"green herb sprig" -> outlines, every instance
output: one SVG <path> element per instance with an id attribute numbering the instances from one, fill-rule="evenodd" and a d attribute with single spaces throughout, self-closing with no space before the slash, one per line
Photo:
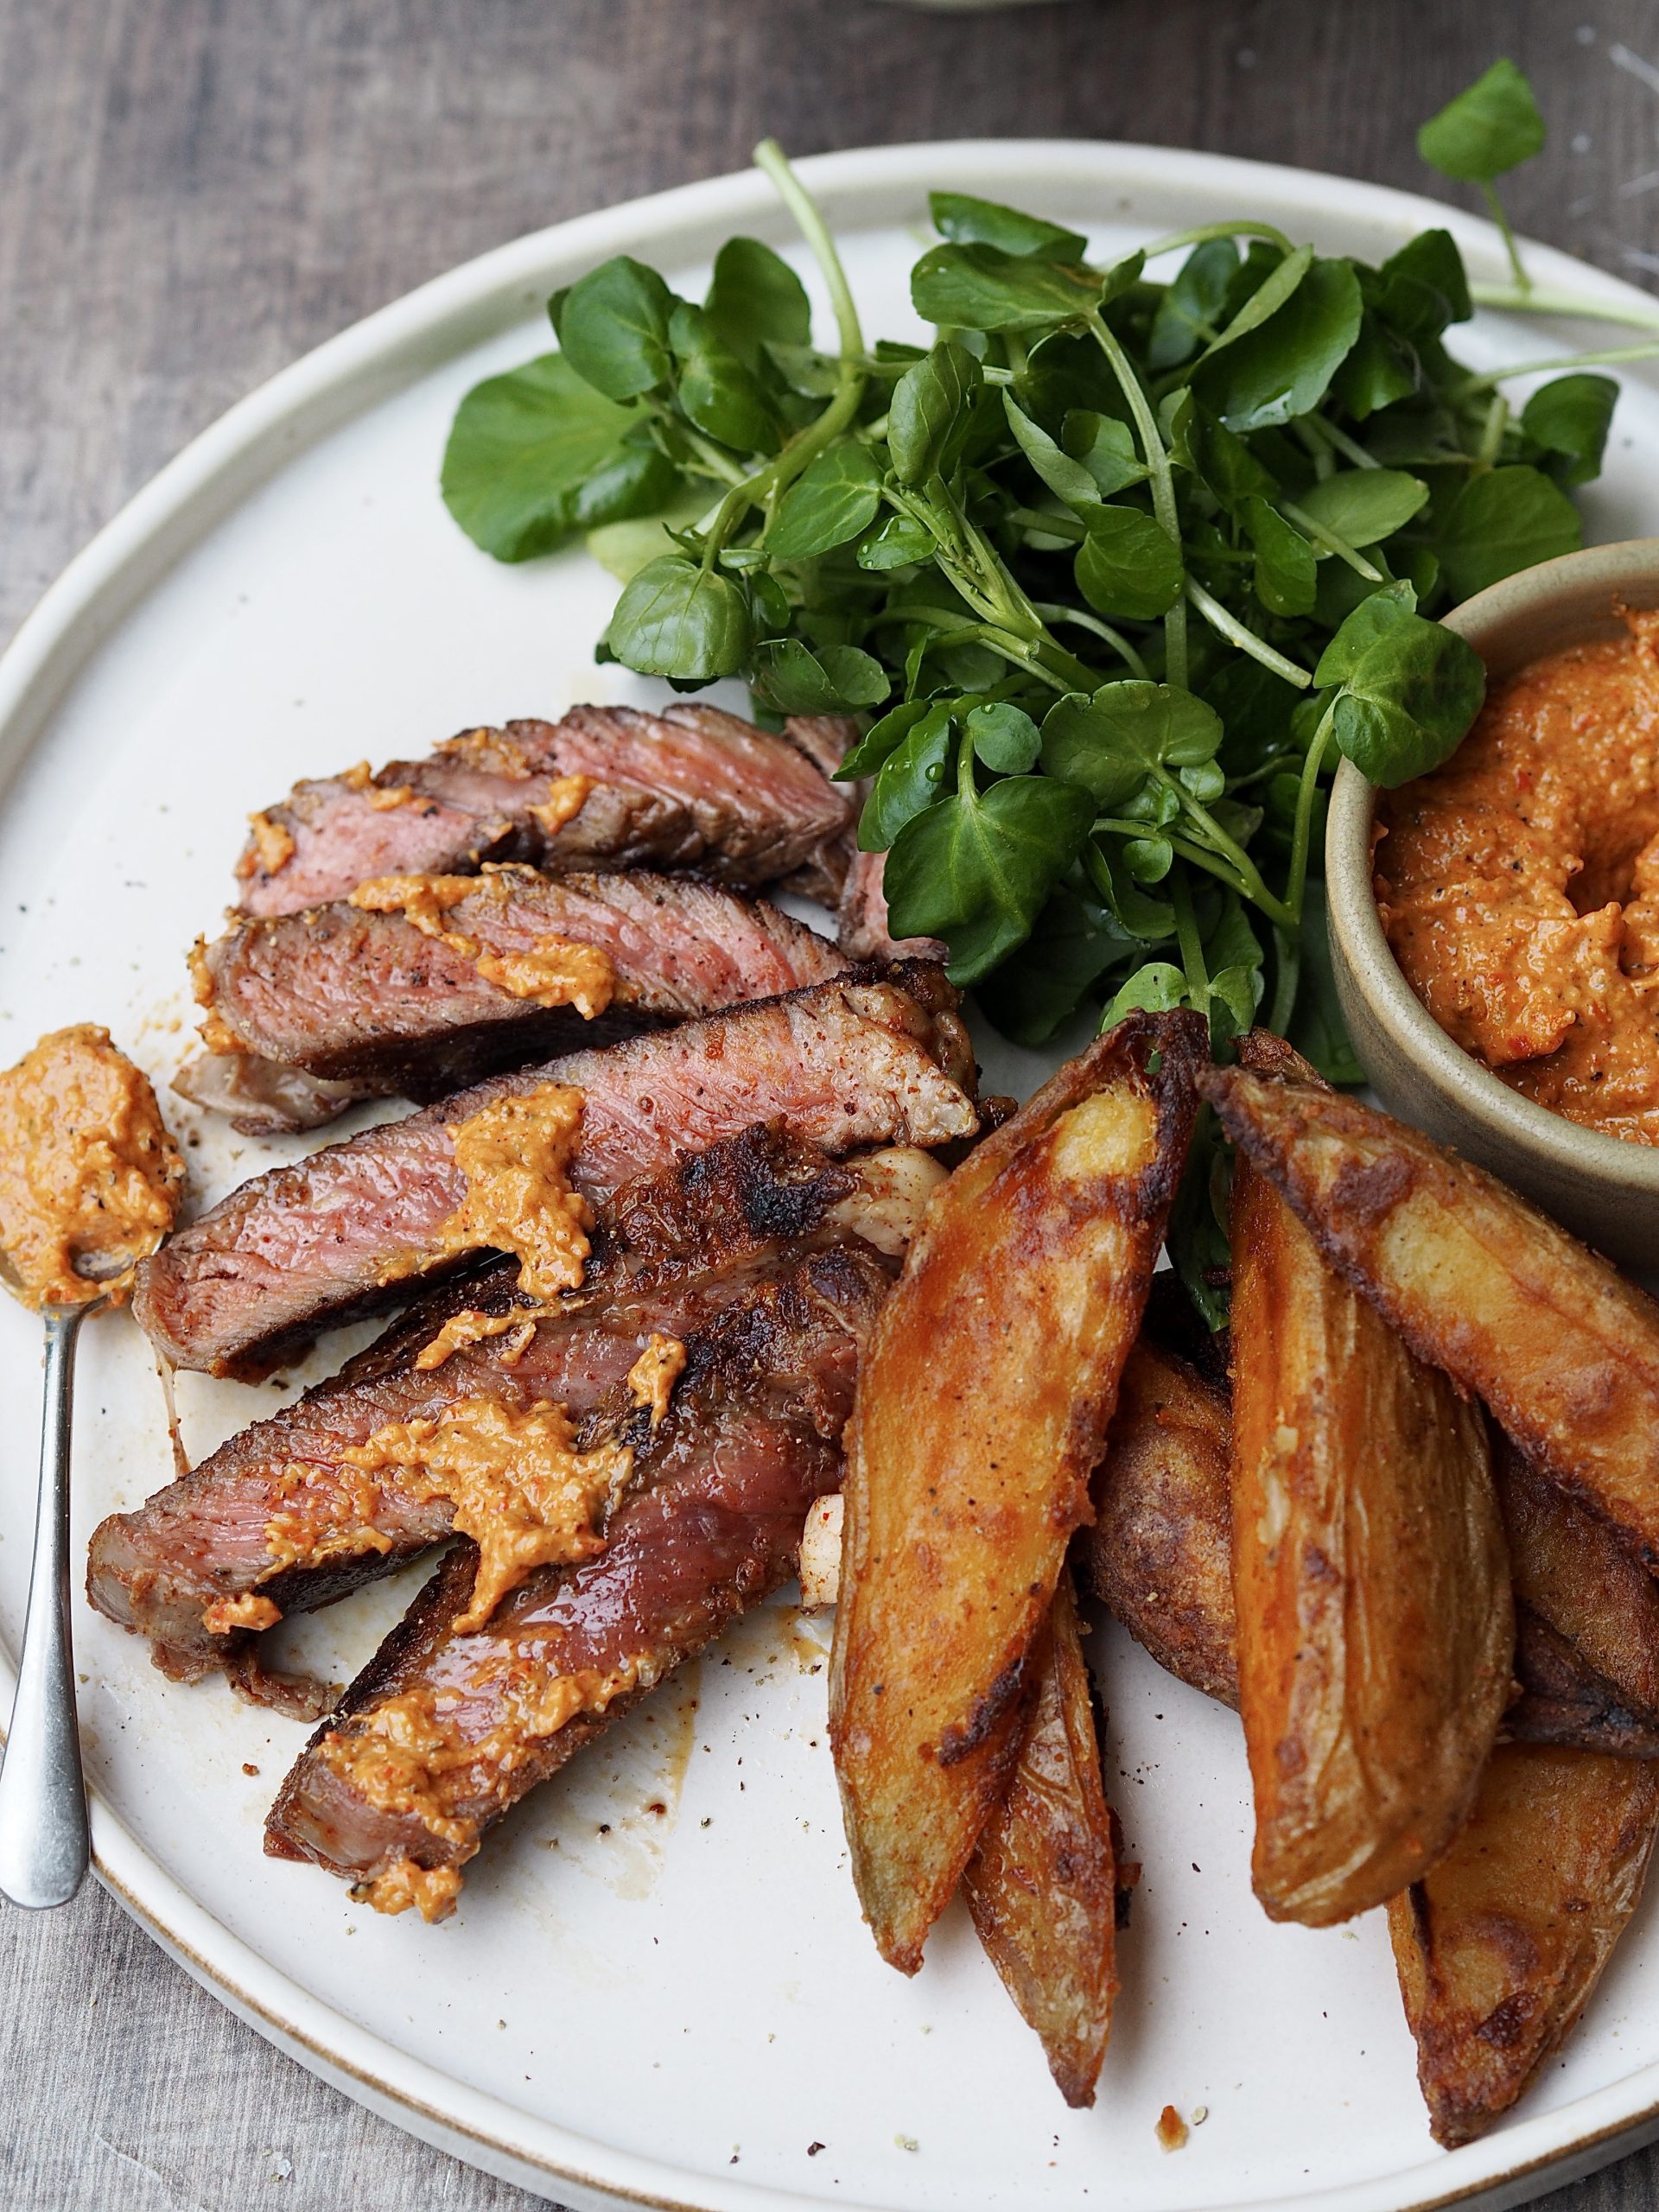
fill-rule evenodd
<path id="1" fill-rule="evenodd" d="M 1063 226 L 958 192 L 931 196 L 938 238 L 912 270 L 912 299 L 934 343 L 868 342 L 831 236 L 775 143 L 755 155 L 802 228 L 832 298 L 836 349 L 815 347 L 807 293 L 784 259 L 753 238 L 727 242 L 700 304 L 627 256 L 598 267 L 549 302 L 560 350 L 477 386 L 459 408 L 443 462 L 442 496 L 474 542 L 506 562 L 545 552 L 580 529 L 623 585 L 599 655 L 687 690 L 741 676 L 762 715 L 855 713 L 864 728 L 840 773 L 868 785 L 859 842 L 887 855 L 885 880 L 894 934 L 940 937 L 991 1019 L 1017 1042 L 1040 1043 L 1082 1005 L 1199 1007 L 1219 1043 L 1263 1019 L 1338 1081 L 1358 1077 L 1331 993 L 1318 868 L 1326 788 L 1338 757 L 1391 787 L 1445 760 L 1482 703 L 1482 664 L 1433 615 L 1504 575 L 1581 543 L 1571 491 L 1598 474 L 1618 387 L 1574 359 L 1516 410 L 1501 387 L 1524 370 L 1472 373 L 1446 342 L 1479 299 L 1555 312 L 1605 312 L 1531 288 L 1496 181 L 1542 144 L 1543 125 L 1525 78 L 1502 61 L 1423 128 L 1420 149 L 1444 175 L 1479 183 L 1509 245 L 1514 283 L 1476 291 L 1446 230 L 1423 231 L 1378 265 L 1319 254 L 1262 221 L 1226 220 L 1161 238 L 1106 266 Z M 1166 282 L 1145 273 L 1181 253 Z"/>

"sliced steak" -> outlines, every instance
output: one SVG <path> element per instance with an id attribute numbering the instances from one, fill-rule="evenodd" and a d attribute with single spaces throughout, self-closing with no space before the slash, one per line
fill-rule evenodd
<path id="1" fill-rule="evenodd" d="M 888 910 L 884 887 L 886 853 L 854 852 L 850 856 L 838 903 L 837 935 L 841 949 L 851 959 L 922 958 L 943 963 L 949 959 L 949 948 L 940 941 L 930 938 L 894 939 L 889 933 Z"/>
<path id="2" fill-rule="evenodd" d="M 232 1664 L 257 1632 L 241 1625 L 214 1634 L 203 1621 L 208 1608 L 259 1594 L 286 1613 L 315 1609 L 388 1572 L 449 1530 L 451 1507 L 382 1476 L 365 1523 L 362 1481 L 341 1458 L 389 1423 L 437 1415 L 461 1399 L 485 1395 L 518 1408 L 553 1399 L 585 1415 L 627 1372 L 653 1331 L 680 1338 L 753 1284 L 757 1272 L 813 1243 L 867 1239 L 891 1255 L 905 1249 L 940 1170 L 917 1155 L 887 1153 L 842 1165 L 775 1130 L 758 1126 L 693 1158 L 666 1177 L 625 1186 L 605 1210 L 584 1284 L 521 1345 L 500 1336 L 456 1351 L 438 1367 L 421 1370 L 416 1359 L 452 1316 L 468 1311 L 506 1316 L 530 1307 L 516 1288 L 517 1263 L 499 1260 L 474 1276 L 429 1294 L 339 1373 L 276 1414 L 251 1425 L 135 1512 L 111 1516 L 94 1533 L 89 1548 L 87 1595 L 100 1613 L 151 1640 L 156 1664 L 172 1678 L 189 1681 Z M 281 1516 L 334 1538 L 327 1557 L 280 1567 L 268 1531 Z"/>
<path id="3" fill-rule="evenodd" d="M 557 869 L 694 868 L 722 883 L 754 887 L 816 868 L 822 894 L 833 899 L 841 878 L 836 860 L 819 858 L 845 830 L 849 804 L 802 748 L 714 708 L 681 702 L 654 715 L 628 707 L 575 707 L 557 725 L 531 719 L 463 733 L 423 761 L 395 761 L 372 778 L 361 772 L 298 784 L 285 801 L 255 817 L 255 832 L 237 868 L 243 910 L 252 916 L 271 916 L 341 899 L 362 881 L 387 874 L 468 871 L 489 858 L 529 860 Z M 590 779 L 585 792 L 562 783 L 572 776 Z"/>
<path id="4" fill-rule="evenodd" d="M 492 868 L 442 918 L 447 937 L 425 933 L 402 912 L 367 912 L 344 901 L 284 916 L 241 921 L 207 950 L 200 967 L 217 1020 L 255 1060 L 321 1081 L 337 1112 L 353 1097 L 399 1095 L 426 1102 L 508 1067 L 826 981 L 849 964 L 834 946 L 770 904 L 691 879 L 640 873 L 553 877 L 524 867 Z M 521 959 L 547 940 L 596 949 L 608 957 L 615 977 L 611 1004 L 589 1021 L 572 1005 L 542 1005 L 480 973 L 480 962 Z M 316 1126 L 314 1102 L 302 1096 L 301 1127 Z M 464 938 L 479 950 L 455 950 L 446 937 Z"/>
<path id="5" fill-rule="evenodd" d="M 454 1870 L 474 1854 L 481 1832 L 730 1622 L 794 1573 L 805 1511 L 842 1479 L 841 1445 L 861 1350 L 887 1283 L 874 1260 L 846 1249 L 813 1256 L 723 1313 L 688 1342 L 689 1360 L 659 1429 L 633 1415 L 638 1487 L 613 1521 L 606 1551 L 582 1567 L 542 1569 L 508 1597 L 483 1630 L 459 1635 L 452 1626 L 469 1605 L 477 1553 L 469 1542 L 458 1546 L 289 1775 L 267 1823 L 266 1850 L 275 1856 L 310 1860 L 360 1883 L 394 1871 Z M 382 1715 L 395 1732 L 405 1715 L 441 1740 L 439 1760 L 429 1768 L 417 1754 L 383 1767 Z M 447 1903 L 442 1885 L 422 1906 L 436 1915 Z"/>
<path id="6" fill-rule="evenodd" d="M 404 1300 L 441 1267 L 442 1231 L 466 1196 L 450 1128 L 497 1099 L 556 1083 L 581 1088 L 586 1099 L 573 1180 L 594 1202 L 639 1175 L 665 1173 L 679 1158 L 765 1120 L 833 1154 L 878 1144 L 938 1145 L 975 1131 L 972 1057 L 943 971 L 918 964 L 849 977 L 664 1032 L 494 1078 L 438 1104 L 251 1179 L 177 1235 L 140 1269 L 132 1309 L 159 1351 L 176 1366 L 246 1376 L 265 1371 L 330 1323 Z"/>

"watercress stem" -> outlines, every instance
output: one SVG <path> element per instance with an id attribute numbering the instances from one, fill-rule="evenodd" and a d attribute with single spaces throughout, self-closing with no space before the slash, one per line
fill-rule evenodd
<path id="1" fill-rule="evenodd" d="M 1087 325 L 1106 357 L 1128 405 L 1148 472 L 1155 518 L 1183 559 L 1182 539 L 1170 461 L 1148 399 L 1123 348 L 1096 309 L 1086 317 Z M 1185 690 L 1187 679 L 1187 645 L 1185 601 L 1179 596 L 1165 617 L 1166 681 Z"/>
<path id="2" fill-rule="evenodd" d="M 1210 995 L 1208 976 L 1195 918 L 1191 893 L 1184 872 L 1172 872 L 1168 884 L 1170 901 L 1174 912 L 1177 939 L 1190 994 L 1198 1008 L 1207 1013 Z"/>
<path id="3" fill-rule="evenodd" d="M 1659 352 L 1659 338 L 1650 341 L 1623 347 L 1599 349 L 1512 365 L 1467 378 L 1452 390 L 1450 396 L 1454 401 L 1494 389 L 1503 381 L 1513 378 L 1572 370 L 1595 365 L 1618 365 L 1650 358 Z"/>
<path id="4" fill-rule="evenodd" d="M 1146 681 L 1149 674 L 1145 661 L 1134 646 L 1114 627 L 1092 613 L 1064 606 L 1033 602 L 1034 610 L 1047 625 L 1059 620 L 1086 630 L 1103 639 L 1122 658 L 1135 677 Z"/>
<path id="5" fill-rule="evenodd" d="M 1270 892 L 1258 869 L 1242 848 L 1175 775 L 1160 764 L 1153 772 L 1158 780 L 1175 795 L 1182 809 L 1236 872 L 1243 893 L 1281 925 L 1294 931 L 1298 919 L 1287 905 Z"/>
<path id="6" fill-rule="evenodd" d="M 1349 543 L 1321 524 L 1293 501 L 1281 500 L 1278 511 L 1314 544 L 1319 545 L 1367 581 L 1380 583 L 1383 581 L 1381 571 Z"/>
<path id="7" fill-rule="evenodd" d="M 1300 940 L 1275 927 L 1274 936 L 1275 953 L 1274 995 L 1267 1012 L 1265 1027 L 1273 1033 L 1283 1036 L 1287 1031 L 1294 1013 L 1299 988 L 1301 957 Z"/>
<path id="8" fill-rule="evenodd" d="M 1641 327 L 1659 329 L 1659 302 L 1645 306 L 1623 301 L 1605 301 L 1581 295 L 1548 290 L 1535 286 L 1521 287 L 1471 283 L 1470 298 L 1478 305 L 1500 309 L 1520 310 L 1569 318 L 1608 321 Z"/>
<path id="9" fill-rule="evenodd" d="M 1338 426 L 1315 414 L 1301 418 L 1309 430 L 1345 457 L 1356 467 L 1374 469 L 1381 466 L 1357 442 Z"/>
<path id="10" fill-rule="evenodd" d="M 1532 292 L 1531 281 L 1522 264 L 1517 244 L 1496 186 L 1491 181 L 1483 181 L 1481 188 L 1492 219 L 1501 232 L 1514 275 L 1517 291 L 1524 297 Z"/>
<path id="11" fill-rule="evenodd" d="M 1219 221 L 1165 235 L 1151 243 L 1144 250 L 1147 262 L 1166 252 L 1220 238 L 1242 236 L 1261 238 L 1278 246 L 1286 256 L 1294 251 L 1290 238 L 1278 228 L 1263 221 L 1247 219 Z"/>
<path id="12" fill-rule="evenodd" d="M 1185 580 L 1185 593 L 1194 607 L 1220 635 L 1298 689 L 1306 690 L 1313 681 L 1310 673 L 1264 642 L 1239 621 L 1201 585 L 1189 575 Z"/>
<path id="13" fill-rule="evenodd" d="M 795 220 L 825 276 L 837 323 L 842 363 L 862 357 L 865 350 L 856 306 L 832 237 L 816 203 L 796 176 L 779 143 L 769 137 L 756 146 L 752 157 L 756 167 L 766 175 Z"/>
<path id="14" fill-rule="evenodd" d="M 1320 720 L 1303 765 L 1299 788 L 1285 902 L 1294 919 L 1294 926 L 1300 927 L 1303 907 L 1309 858 L 1312 823 L 1319 783 L 1332 740 L 1336 701 L 1334 696 Z"/>

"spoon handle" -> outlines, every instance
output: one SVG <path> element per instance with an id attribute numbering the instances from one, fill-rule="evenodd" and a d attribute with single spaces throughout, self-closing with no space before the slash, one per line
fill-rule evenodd
<path id="1" fill-rule="evenodd" d="M 19 1905 L 38 1909 L 64 1904 L 75 1896 L 90 1861 L 89 1827 L 77 1723 L 71 1630 L 69 1552 L 69 1472 L 74 1355 L 77 1334 L 87 1306 L 56 1306 L 45 1312 L 44 1400 L 36 1525 L 29 1600 L 16 1699 L 0 1775 L 0 1892 Z"/>

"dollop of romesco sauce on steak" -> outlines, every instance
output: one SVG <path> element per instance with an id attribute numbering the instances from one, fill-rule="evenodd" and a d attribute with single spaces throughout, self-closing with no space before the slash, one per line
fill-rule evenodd
<path id="1" fill-rule="evenodd" d="M 1659 613 L 1628 615 L 1624 637 L 1572 648 L 1535 662 L 1493 692 L 1462 747 L 1441 769 L 1380 797 L 1373 887 L 1386 935 L 1409 983 L 1443 1030 L 1519 1092 L 1576 1122 L 1634 1141 L 1659 1145 Z"/>
<path id="2" fill-rule="evenodd" d="M 132 1266 L 156 1249 L 173 1226 L 182 1192 L 184 1171 L 181 1155 L 162 1118 L 151 1084 L 115 1046 L 103 1027 L 82 1024 L 48 1034 L 14 1067 L 0 1075 L 0 1244 L 17 1294 L 30 1307 L 83 1303 L 105 1296 L 123 1304 L 130 1294 Z M 78 1273 L 77 1262 L 100 1261 L 101 1281 Z"/>

